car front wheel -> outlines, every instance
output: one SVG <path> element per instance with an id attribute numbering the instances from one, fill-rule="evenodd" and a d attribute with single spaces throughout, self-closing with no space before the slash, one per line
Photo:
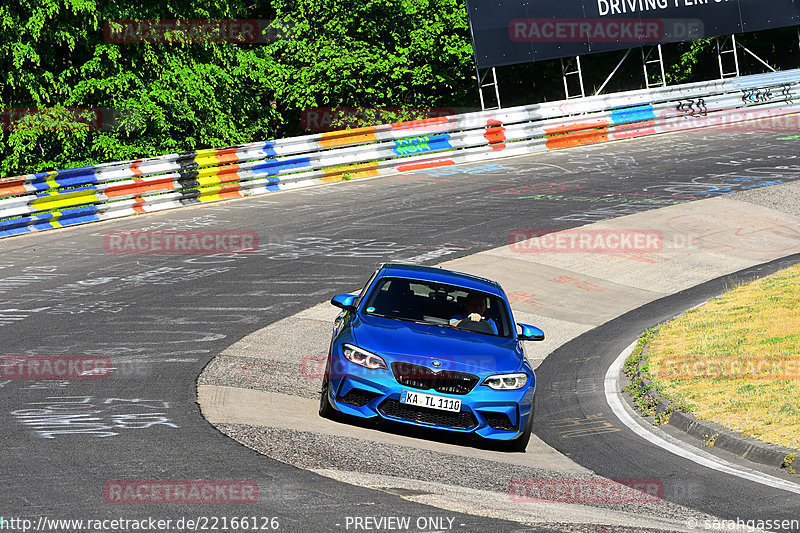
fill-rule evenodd
<path id="1" fill-rule="evenodd" d="M 526 426 L 522 434 L 514 440 L 504 442 L 502 446 L 503 449 L 508 452 L 519 452 L 523 453 L 525 452 L 531 436 L 532 431 L 533 417 L 534 414 L 532 405 Z"/>
<path id="2" fill-rule="evenodd" d="M 328 418 L 330 419 L 334 417 L 335 409 L 331 405 L 329 399 L 329 393 L 328 395 L 329 384 L 327 378 L 323 383 L 320 399 L 319 410 L 319 415 L 324 418 Z"/>
<path id="3" fill-rule="evenodd" d="M 329 381 L 330 369 L 330 361 L 329 359 L 324 375 L 320 397 L 319 411 L 319 415 L 324 418 L 333 419 L 335 415 L 336 411 L 330 403 L 329 397 L 330 379 Z"/>

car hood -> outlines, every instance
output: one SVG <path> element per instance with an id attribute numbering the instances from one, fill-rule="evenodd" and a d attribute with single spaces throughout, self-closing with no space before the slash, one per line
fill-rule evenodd
<path id="1" fill-rule="evenodd" d="M 383 357 L 389 365 L 396 361 L 408 362 L 442 370 L 448 370 L 477 373 L 493 373 L 514 372 L 520 369 L 522 361 L 522 354 L 515 339 L 503 338 L 450 328 L 380 317 L 359 315 L 354 321 L 351 330 L 355 341 L 358 346 Z M 436 367 L 431 364 L 436 359 L 442 366 Z"/>

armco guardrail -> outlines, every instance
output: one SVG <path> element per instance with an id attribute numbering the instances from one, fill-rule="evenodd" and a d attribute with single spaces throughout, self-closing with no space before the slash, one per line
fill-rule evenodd
<path id="1" fill-rule="evenodd" d="M 345 179 L 411 171 L 618 139 L 734 123 L 755 118 L 778 117 L 800 111 L 800 70 L 773 73 L 498 110 L 360 128 L 250 144 L 19 176 L 0 180 L 0 237 L 196 204 Z"/>

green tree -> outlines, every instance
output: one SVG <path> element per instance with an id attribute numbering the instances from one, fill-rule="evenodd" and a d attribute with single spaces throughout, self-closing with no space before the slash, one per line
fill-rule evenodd
<path id="1" fill-rule="evenodd" d="M 227 0 L 211 3 L 198 0 L 173 0 L 166 4 L 153 0 L 130 3 L 95 0 L 21 0 L 16 6 L 0 6 L 0 95 L 7 125 L 0 137 L 0 176 L 263 140 L 300 132 L 299 113 L 312 106 L 407 106 L 458 105 L 470 100 L 472 60 L 464 0 L 369 0 L 365 2 L 262 0 Z M 266 45 L 217 42 L 122 43 L 105 40 L 104 29 L 111 21 L 133 19 L 243 19 L 273 19 L 281 37 Z M 91 109 L 110 110 L 99 132 Z M 8 118 L 21 109 L 39 110 L 21 119 Z"/>
<path id="2" fill-rule="evenodd" d="M 0 93 L 6 117 L 20 108 L 40 111 L 5 129 L 0 140 L 0 176 L 29 172 L 251 141 L 268 137 L 281 121 L 275 109 L 263 103 L 272 100 L 275 67 L 270 58 L 253 53 L 260 45 L 214 42 L 117 43 L 105 41 L 103 29 L 110 21 L 130 19 L 226 19 L 245 18 L 250 14 L 240 1 L 213 3 L 185 0 L 167 6 L 152 0 L 134 4 L 110 3 L 92 0 L 23 0 L 16 7 L 0 6 Z M 109 110 L 99 131 L 63 108 Z M 62 117 L 61 124 L 43 123 L 42 115 Z"/>
<path id="3" fill-rule="evenodd" d="M 339 0 L 276 0 L 273 5 L 282 24 L 291 28 L 290 37 L 264 49 L 281 65 L 276 86 L 277 107 L 287 116 L 298 116 L 304 109 L 320 106 L 362 107 L 460 106 L 473 103 L 475 98 L 472 76 L 474 69 L 466 10 L 463 0 L 366 0 L 358 2 L 343 2 Z M 291 126 L 287 133 L 298 133 Z"/>

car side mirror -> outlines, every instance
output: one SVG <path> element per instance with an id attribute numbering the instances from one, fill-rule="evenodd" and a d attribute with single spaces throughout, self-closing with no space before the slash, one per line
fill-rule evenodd
<path id="1" fill-rule="evenodd" d="M 356 295 L 344 294 L 335 295 L 331 300 L 330 303 L 335 306 L 347 311 L 355 312 L 356 308 L 355 309 L 354 302 L 357 297 Z"/>
<path id="2" fill-rule="evenodd" d="M 521 332 L 518 335 L 518 339 L 524 341 L 543 341 L 545 338 L 545 334 L 540 328 L 520 323 L 521 324 L 516 324 L 521 328 Z"/>

